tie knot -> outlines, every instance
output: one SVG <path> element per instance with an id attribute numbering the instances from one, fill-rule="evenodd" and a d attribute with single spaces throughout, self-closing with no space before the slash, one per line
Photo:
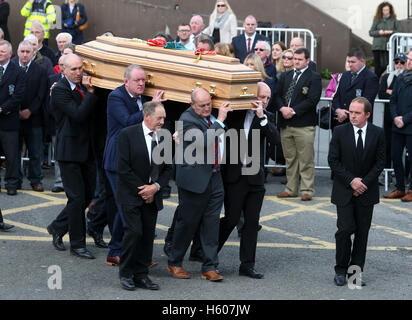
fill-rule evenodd
<path id="1" fill-rule="evenodd" d="M 153 139 L 153 133 L 155 132 L 151 131 L 153 132 L 149 132 L 149 134 Z"/>
<path id="2" fill-rule="evenodd" d="M 356 132 L 360 135 L 362 135 L 362 131 L 363 133 L 362 129 L 360 129 Z"/>
<path id="3" fill-rule="evenodd" d="M 295 73 L 296 75 L 300 75 L 301 73 L 301 71 L 300 70 L 296 70 Z"/>

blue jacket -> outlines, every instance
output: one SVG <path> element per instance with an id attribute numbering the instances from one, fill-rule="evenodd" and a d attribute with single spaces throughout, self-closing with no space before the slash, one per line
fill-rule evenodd
<path id="1" fill-rule="evenodd" d="M 107 104 L 107 132 L 106 143 L 104 152 L 103 165 L 104 169 L 116 172 L 116 152 L 118 136 L 121 130 L 132 125 L 138 124 L 143 121 L 143 113 L 139 110 L 136 102 L 131 98 L 124 85 L 122 85 L 109 94 Z M 146 102 L 148 98 L 142 97 L 142 103 Z"/>
<path id="2" fill-rule="evenodd" d="M 399 134 L 412 135 L 412 71 L 404 71 L 401 75 L 397 77 L 390 100 L 390 110 L 392 118 L 393 119 L 398 116 L 402 116 L 405 126 L 402 128 L 398 128 L 393 123 L 392 127 L 392 131 Z"/>

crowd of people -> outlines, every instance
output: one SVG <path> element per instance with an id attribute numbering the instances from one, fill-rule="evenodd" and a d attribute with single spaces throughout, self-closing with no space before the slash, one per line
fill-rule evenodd
<path id="1" fill-rule="evenodd" d="M 239 275 L 261 280 L 265 275 L 255 269 L 257 235 L 259 228 L 259 216 L 265 193 L 264 183 L 267 175 L 265 149 L 273 160 L 285 166 L 285 190 L 276 196 L 311 201 L 315 194 L 314 138 L 317 121 L 317 105 L 322 94 L 322 81 L 302 38 L 292 38 L 288 44 L 270 39 L 256 32 L 257 20 L 252 14 L 243 19 L 244 33 L 237 35 L 237 19 L 227 0 L 217 0 L 207 27 L 200 15 L 193 15 L 189 22 L 178 25 L 175 41 L 170 35 L 158 34 L 152 38 L 178 43 L 183 50 L 198 50 L 238 58 L 244 65 L 262 74 L 252 109 L 233 112 L 228 101 L 217 110 L 212 110 L 212 98 L 207 90 L 199 88 L 191 92 L 190 105 L 163 100 L 164 91 L 156 91 L 151 99 L 145 95 L 146 72 L 141 66 L 133 64 L 125 68 L 123 85 L 110 92 L 91 85 L 89 76 L 83 76 L 83 62 L 76 54 L 75 45 L 83 42 L 82 28 L 87 22 L 85 7 L 76 0 L 66 0 L 62 7 L 62 32 L 56 36 L 57 48 L 55 52 L 47 46 L 50 26 L 56 18 L 51 0 L 29 0 L 20 11 L 27 18 L 24 34 L 14 57 L 6 28 L 0 32 L 0 151 L 5 157 L 5 186 L 8 195 L 15 196 L 22 186 L 24 171 L 20 164 L 24 145 L 28 156 L 27 177 L 33 190 L 42 193 L 42 165 L 45 141 L 52 144 L 54 153 L 55 183 L 51 192 L 65 192 L 68 199 L 67 205 L 47 227 L 56 250 L 64 251 L 63 235 L 69 234 L 71 255 L 94 260 L 94 256 L 86 247 L 86 234 L 92 237 L 98 248 L 109 248 L 106 264 L 119 267 L 120 285 L 128 291 L 137 287 L 154 290 L 160 287 L 148 277 L 149 269 L 158 263 L 152 258 L 157 214 L 163 207 L 162 201 L 170 196 L 170 178 L 176 181 L 179 203 L 165 240 L 164 251 L 168 257 L 168 269 L 174 278 L 185 279 L 192 277 L 183 269 L 183 259 L 192 241 L 189 259 L 202 262 L 202 278 L 216 282 L 224 280 L 218 268 L 218 254 L 236 225 L 241 230 Z M 325 95 L 333 98 L 331 108 L 336 116 L 328 159 L 333 175 L 332 202 L 337 205 L 338 222 L 335 284 L 344 285 L 349 265 L 364 267 L 368 232 L 371 224 L 373 207 L 379 200 L 378 178 L 384 168 L 395 167 L 396 189 L 385 197 L 412 201 L 412 179 L 405 193 L 405 170 L 401 159 L 404 148 L 412 147 L 411 115 L 412 51 L 394 56 L 395 71 L 383 75 L 379 85 L 380 71 L 375 68 L 376 74 L 366 68 L 366 56 L 362 50 L 354 48 L 347 55 L 345 71 L 334 75 Z M 154 158 L 157 148 L 163 141 L 159 131 L 167 128 L 184 150 L 198 146 L 205 156 L 212 147 L 214 156 L 212 163 L 205 157 L 198 163 L 158 163 Z M 206 137 L 209 130 L 245 132 L 247 147 L 236 163 L 222 161 L 222 149 L 231 150 L 228 142 L 218 136 L 210 141 Z M 247 156 L 253 149 L 252 131 L 258 131 L 260 140 L 259 171 L 252 174 L 244 174 L 243 170 L 248 167 Z M 391 99 L 385 108 L 384 131 L 372 124 L 373 104 L 379 92 L 379 97 Z M 396 18 L 391 5 L 385 2 L 375 19 L 372 36 L 382 35 L 379 24 Z M 186 141 L 181 139 L 188 130 L 197 130 L 204 139 Z M 109 245 L 103 239 L 103 230 L 107 225 L 112 236 Z M 3 223 L 0 210 L 0 230 L 10 230 L 13 226 Z M 180 133 L 174 125 L 176 119 L 184 124 Z M 351 252 L 351 234 L 356 234 Z M 219 217 L 223 206 L 224 218 Z M 271 153 L 276 147 L 277 157 Z"/>

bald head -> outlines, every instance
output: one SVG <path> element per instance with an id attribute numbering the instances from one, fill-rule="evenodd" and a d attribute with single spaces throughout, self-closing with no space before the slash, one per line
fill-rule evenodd
<path id="1" fill-rule="evenodd" d="M 271 90 L 269 86 L 265 83 L 263 82 L 259 82 L 258 85 L 257 96 L 257 100 L 262 102 L 262 105 L 263 109 L 266 109 L 268 105 L 269 101 L 271 97 Z"/>
<path id="2" fill-rule="evenodd" d="M 299 37 L 294 37 L 296 38 L 292 38 L 290 44 L 290 49 L 292 49 L 294 51 L 298 50 L 298 49 L 306 47 L 304 45 L 303 39 Z"/>
<path id="3" fill-rule="evenodd" d="M 200 15 L 194 15 L 189 22 L 191 30 L 191 33 L 195 36 L 199 35 L 205 27 L 205 25 L 203 19 Z"/>
<path id="4" fill-rule="evenodd" d="M 83 63 L 81 58 L 75 54 L 69 54 L 64 56 L 63 65 L 64 63 L 64 68 L 65 72 L 64 73 L 67 79 L 73 83 L 78 84 L 80 84 L 82 80 L 83 72 Z"/>
<path id="5" fill-rule="evenodd" d="M 191 97 L 191 105 L 196 114 L 197 114 L 202 117 L 206 117 L 210 116 L 212 109 L 212 102 L 210 94 L 206 89 L 202 88 L 197 88 L 192 92 Z"/>

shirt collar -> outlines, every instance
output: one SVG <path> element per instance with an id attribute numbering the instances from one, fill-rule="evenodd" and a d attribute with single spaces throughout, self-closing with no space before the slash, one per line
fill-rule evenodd
<path id="1" fill-rule="evenodd" d="M 29 62 L 26 67 L 27 67 L 26 71 L 27 70 L 29 69 L 31 64 L 33 60 L 29 61 Z M 20 59 L 19 61 L 19 65 L 22 69 L 23 68 L 25 67 L 20 63 Z"/>
<path id="2" fill-rule="evenodd" d="M 145 125 L 145 124 L 143 120 L 142 125 L 144 136 L 150 135 L 149 134 L 153 131 L 151 130 Z"/>
<path id="3" fill-rule="evenodd" d="M 356 74 L 357 77 L 366 67 L 366 65 L 364 65 Z"/>
<path id="4" fill-rule="evenodd" d="M 364 135 L 365 133 L 366 135 L 366 130 L 368 125 L 367 121 L 365 125 L 365 126 L 361 128 L 357 127 L 358 126 L 353 125 L 353 127 L 355 134 L 355 138 L 356 136 L 356 135 L 359 129 L 361 129 Z"/>
<path id="5" fill-rule="evenodd" d="M 75 89 L 77 85 L 76 84 L 72 82 L 66 77 L 66 78 L 70 85 L 72 91 L 75 90 Z"/>
<path id="6" fill-rule="evenodd" d="M 299 70 L 300 71 L 300 75 L 301 75 L 310 67 L 308 66 L 303 69 Z M 294 73 L 295 72 L 298 70 L 294 69 Z"/>
<path id="7" fill-rule="evenodd" d="M 10 62 L 10 59 L 6 64 L 2 66 L 3 68 L 3 74 L 4 74 Z"/>

